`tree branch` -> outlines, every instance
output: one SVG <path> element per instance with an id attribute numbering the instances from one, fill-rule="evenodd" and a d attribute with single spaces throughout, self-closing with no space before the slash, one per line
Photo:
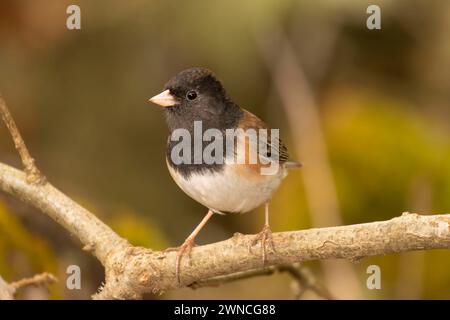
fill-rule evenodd
<path id="1" fill-rule="evenodd" d="M 25 173 L 0 162 L 0 189 L 39 209 L 48 215 L 80 240 L 86 250 L 92 251 L 105 267 L 105 284 L 93 298 L 100 299 L 139 299 L 146 293 L 155 293 L 186 286 L 204 279 L 257 269 L 262 269 L 260 244 L 248 251 L 254 236 L 237 234 L 225 241 L 193 248 L 190 260 L 184 259 L 181 266 L 182 273 L 181 277 L 182 285 L 178 284 L 175 272 L 175 252 L 158 252 L 139 247 L 133 247 L 91 213 L 58 190 L 49 183 L 41 184 L 33 184 L 28 181 Z M 278 252 L 267 256 L 267 265 L 282 265 L 309 260 L 326 259 L 346 259 L 357 261 L 363 257 L 417 250 L 444 248 L 450 248 L 450 214 L 423 216 L 405 213 L 400 217 L 385 221 L 345 226 L 276 233 L 272 234 Z M 4 112 L 7 106 L 3 105 L 0 111 Z"/>
<path id="2" fill-rule="evenodd" d="M 19 154 L 21 158 L 24 168 L 24 170 L 27 175 L 27 181 L 32 184 L 44 184 L 46 180 L 45 176 L 41 173 L 35 165 L 34 160 L 31 156 L 17 127 L 9 111 L 3 98 L 0 93 L 0 111 L 2 118 L 8 129 L 10 133 L 14 143 L 15 147 Z"/>
<path id="3" fill-rule="evenodd" d="M 158 292 L 179 287 L 175 275 L 175 253 L 155 252 L 151 250 L 130 245 L 94 216 L 49 184 L 38 186 L 27 184 L 25 173 L 0 163 L 0 189 L 20 198 L 25 202 L 40 209 L 80 239 L 82 243 L 90 247 L 106 268 L 106 285 L 96 298 L 139 298 L 146 292 Z M 423 216 L 405 213 L 400 217 L 385 221 L 354 225 L 277 233 L 272 234 L 276 244 L 277 254 L 268 256 L 268 265 L 277 265 L 309 260 L 342 258 L 356 261 L 363 257 L 417 250 L 443 248 L 450 248 L 450 214 Z M 228 240 L 194 248 L 191 254 L 190 264 L 183 260 L 182 267 L 182 284 L 187 285 L 200 280 L 247 270 L 262 268 L 259 249 L 249 254 L 248 247 L 254 239 L 252 235 L 237 235 Z"/>

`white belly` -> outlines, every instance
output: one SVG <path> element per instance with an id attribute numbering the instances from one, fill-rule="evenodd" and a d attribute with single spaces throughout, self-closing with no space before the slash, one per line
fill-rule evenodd
<path id="1" fill-rule="evenodd" d="M 278 187 L 286 174 L 286 170 L 282 167 L 279 174 L 273 175 L 262 176 L 262 179 L 252 179 L 237 173 L 228 166 L 224 171 L 215 173 L 203 173 L 202 175 L 194 174 L 187 179 L 179 175 L 174 175 L 174 169 L 168 166 L 172 176 L 180 188 L 187 194 L 195 200 L 212 210 L 224 212 L 247 212 L 261 205 L 269 200 L 274 192 Z"/>

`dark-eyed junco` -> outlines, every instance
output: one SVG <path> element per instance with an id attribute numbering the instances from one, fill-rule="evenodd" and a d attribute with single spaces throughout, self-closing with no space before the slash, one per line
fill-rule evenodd
<path id="1" fill-rule="evenodd" d="M 179 73 L 166 84 L 163 92 L 151 98 L 150 101 L 165 108 L 166 119 L 170 132 L 167 144 L 166 162 L 171 175 L 179 187 L 192 198 L 209 209 L 206 215 L 181 246 L 177 248 L 176 274 L 179 282 L 179 273 L 181 258 L 185 253 L 189 254 L 196 236 L 213 214 L 238 213 L 247 212 L 263 204 L 265 205 L 265 225 L 254 241 L 261 241 L 263 264 L 266 259 L 266 245 L 274 250 L 273 242 L 269 223 L 269 213 L 268 204 L 273 194 L 287 173 L 287 169 L 301 166 L 298 162 L 288 160 L 287 149 L 274 131 L 269 129 L 265 123 L 253 114 L 241 108 L 228 97 L 221 83 L 212 72 L 204 68 L 190 68 Z M 256 131 L 256 141 L 252 135 Z M 219 137 L 223 133 L 223 140 Z M 251 156 L 256 154 L 256 158 Z"/>

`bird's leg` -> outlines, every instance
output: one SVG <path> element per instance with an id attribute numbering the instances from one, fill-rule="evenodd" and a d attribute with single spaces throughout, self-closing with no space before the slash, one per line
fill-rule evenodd
<path id="1" fill-rule="evenodd" d="M 256 235 L 256 238 L 252 241 L 251 246 L 255 245 L 257 242 L 261 242 L 262 252 L 262 259 L 264 265 L 266 262 L 267 255 L 266 254 L 267 246 L 269 246 L 272 251 L 275 252 L 275 248 L 273 239 L 272 234 L 269 223 L 269 202 L 265 203 L 265 223 L 263 228 L 261 232 Z"/>
<path id="2" fill-rule="evenodd" d="M 187 238 L 181 246 L 176 248 L 170 248 L 165 251 L 177 251 L 176 264 L 175 268 L 176 276 L 178 283 L 181 283 L 180 278 L 180 268 L 181 260 L 184 254 L 187 253 L 189 258 L 192 247 L 195 245 L 194 242 L 195 238 L 203 227 L 211 217 L 215 213 L 210 209 L 207 214 Z"/>

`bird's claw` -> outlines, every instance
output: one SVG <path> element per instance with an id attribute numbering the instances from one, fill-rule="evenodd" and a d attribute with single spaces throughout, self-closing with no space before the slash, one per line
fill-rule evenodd
<path id="1" fill-rule="evenodd" d="M 184 255 L 187 254 L 189 260 L 192 247 L 196 246 L 193 239 L 186 239 L 186 240 L 181 246 L 177 247 L 174 247 L 168 248 L 163 252 L 171 252 L 176 251 L 177 253 L 176 259 L 175 272 L 178 284 L 181 284 L 180 271 L 181 260 Z"/>
<path id="2" fill-rule="evenodd" d="M 259 242 L 261 242 L 262 252 L 262 258 L 263 264 L 264 266 L 267 260 L 267 247 L 268 247 L 273 251 L 271 252 L 276 252 L 273 239 L 271 230 L 269 225 L 265 225 L 260 233 L 258 233 L 251 243 L 249 249 L 250 250 L 255 245 Z"/>

